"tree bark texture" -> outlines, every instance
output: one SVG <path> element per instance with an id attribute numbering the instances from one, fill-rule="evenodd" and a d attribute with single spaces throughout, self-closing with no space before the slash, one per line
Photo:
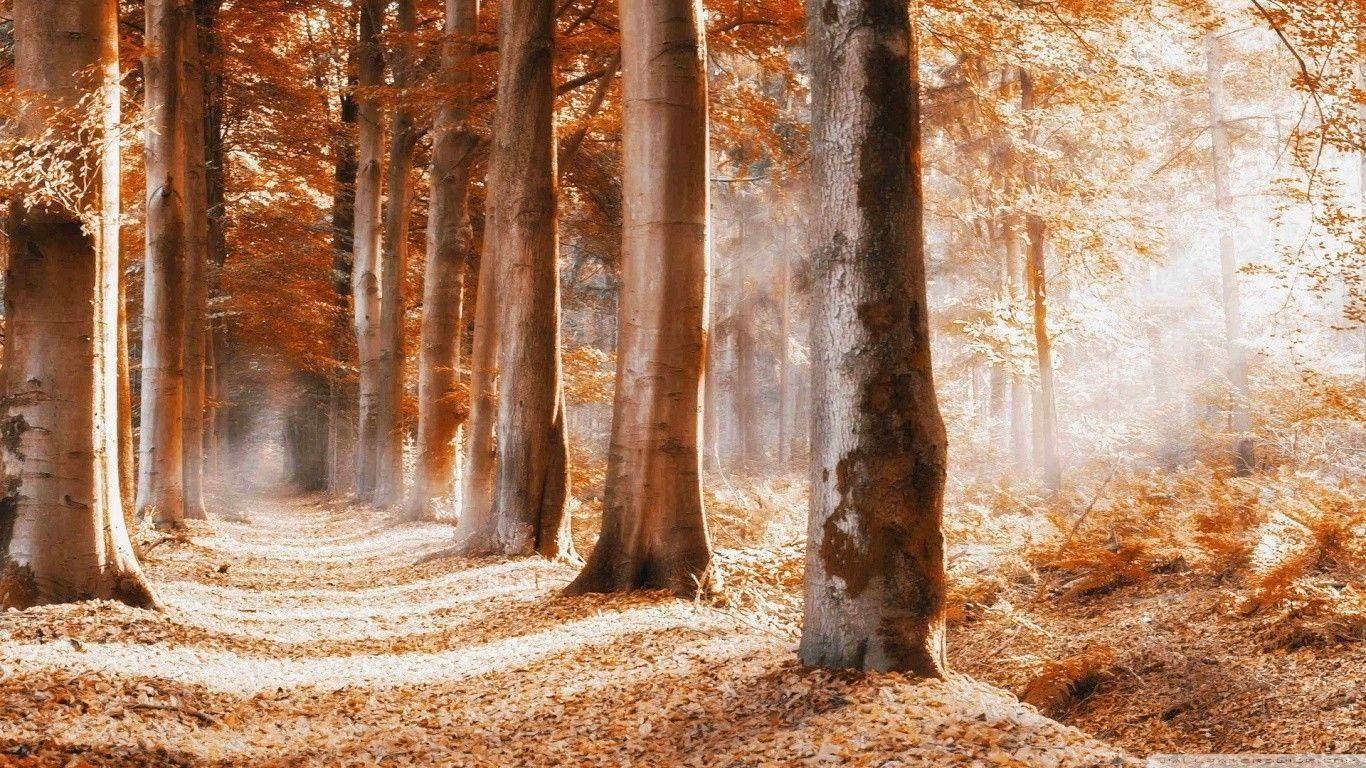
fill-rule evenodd
<path id="1" fill-rule="evenodd" d="M 186 301 L 184 335 L 184 403 L 182 420 L 185 519 L 207 520 L 203 495 L 206 394 L 206 364 L 209 250 L 210 246 L 208 185 L 206 153 L 205 90 L 206 74 L 203 64 L 201 33 L 198 13 L 184 13 L 180 42 L 183 47 L 183 82 L 186 167 L 185 184 L 185 261 Z"/>
<path id="2" fill-rule="evenodd" d="M 601 534 L 583 572 L 568 588 L 569 594 L 655 588 L 690 597 L 709 585 L 710 546 L 701 492 L 700 426 L 709 280 L 708 195 L 709 182 L 706 59 L 700 0 L 624 0 L 620 6 L 623 74 L 623 234 L 616 384 Z"/>
<path id="3" fill-rule="evenodd" d="M 403 454 L 405 431 L 403 422 L 405 278 L 409 256 L 409 236 L 413 190 L 412 182 L 414 155 L 419 134 L 413 116 L 404 99 L 399 98 L 393 114 L 388 153 L 387 178 L 388 197 L 384 212 L 382 242 L 383 250 L 380 274 L 380 330 L 376 460 L 377 468 L 375 504 L 387 507 L 400 503 L 404 498 Z M 403 91 L 412 85 L 416 62 L 412 38 L 417 30 L 415 0 L 396 0 L 398 42 L 393 52 L 391 65 L 396 88 Z"/>
<path id="4" fill-rule="evenodd" d="M 359 117 L 358 142 L 359 164 L 354 205 L 355 225 L 352 284 L 354 323 L 358 353 L 358 422 L 356 451 L 357 465 L 356 500 L 366 503 L 374 501 L 378 479 L 379 409 L 381 364 L 379 358 L 381 301 L 380 297 L 381 209 L 384 128 L 381 107 L 372 96 L 363 94 L 357 96 Z M 384 62 L 380 34 L 384 13 L 384 0 L 357 0 L 359 15 L 357 51 L 359 84 L 362 89 L 373 89 L 383 85 Z"/>
<path id="5" fill-rule="evenodd" d="M 812 185 L 817 197 L 813 220 L 811 501 L 805 579 L 805 617 L 799 652 L 804 663 L 816 666 L 902 671 L 937 678 L 946 672 L 944 637 L 944 547 L 941 529 L 947 441 L 933 385 L 925 275 L 915 43 L 906 3 L 893 0 L 809 0 L 807 10 L 812 92 Z"/>
<path id="6" fill-rule="evenodd" d="M 514 0 L 500 8 L 498 104 L 495 111 L 488 183 L 488 241 L 484 258 L 493 258 L 496 274 L 499 376 L 493 498 L 487 508 L 470 507 L 462 520 L 462 551 L 472 553 L 572 557 L 566 501 L 568 489 L 567 447 L 564 426 L 560 350 L 556 162 L 553 102 L 554 0 Z"/>
<path id="7" fill-rule="evenodd" d="M 149 0 L 145 5 L 146 52 L 144 58 L 145 96 L 148 121 L 145 142 L 147 188 L 142 365 L 139 481 L 136 506 L 141 514 L 150 509 L 158 527 L 180 527 L 185 520 L 183 418 L 186 293 L 186 206 L 187 184 L 183 32 L 190 9 L 185 0 Z"/>
<path id="8" fill-rule="evenodd" d="M 18 607 L 91 598 L 116 599 L 135 606 L 156 607 L 157 602 L 136 561 L 125 524 L 119 481 L 118 392 L 119 264 L 116 223 L 107 220 L 117 210 L 118 141 L 105 114 L 105 143 L 94 157 L 72 156 L 91 183 L 79 205 L 88 215 L 83 225 L 80 209 L 32 208 L 16 200 L 6 227 L 11 251 L 5 282 L 6 333 L 0 439 L 5 480 L 0 511 L 0 607 Z M 106 110 L 118 100 L 118 5 L 112 0 L 19 0 L 14 3 L 15 85 L 72 108 L 90 90 L 99 90 Z M 40 136 L 46 120 L 27 114 L 17 128 L 29 136 Z"/>
<path id="9" fill-rule="evenodd" d="M 449 494 L 455 481 L 455 442 L 461 416 L 456 407 L 465 271 L 473 246 L 473 234 L 468 207 L 471 175 L 478 139 L 466 123 L 469 97 L 465 94 L 471 79 L 469 64 L 479 12 L 478 0 L 447 0 L 441 68 L 443 83 L 458 95 L 439 106 L 434 120 L 426 266 L 419 360 L 419 416 L 415 473 L 406 511 L 407 519 L 436 519 L 435 500 Z"/>

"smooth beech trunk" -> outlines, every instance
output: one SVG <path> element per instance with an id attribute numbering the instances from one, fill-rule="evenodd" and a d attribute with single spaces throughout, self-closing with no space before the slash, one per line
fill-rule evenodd
<path id="1" fill-rule="evenodd" d="M 567 590 L 571 594 L 654 588 L 689 597 L 710 586 L 710 546 L 701 493 L 700 411 L 705 356 L 709 265 L 708 218 L 709 187 L 706 57 L 700 0 L 624 0 L 620 6 L 623 76 L 623 232 L 616 385 L 601 534 L 585 568 Z"/>
<path id="2" fill-rule="evenodd" d="M 356 446 L 357 471 L 356 500 L 366 503 L 374 500 L 378 477 L 378 412 L 380 393 L 380 258 L 382 174 L 384 133 L 382 109 L 371 94 L 357 94 L 359 119 L 358 140 L 359 161 L 354 206 L 354 261 L 352 274 L 353 318 L 358 354 L 358 424 Z M 382 86 L 384 65 L 380 34 L 384 11 L 384 0 L 357 0 L 359 15 L 357 51 L 359 87 L 368 90 Z"/>
<path id="3" fill-rule="evenodd" d="M 468 203 L 472 167 L 478 139 L 466 123 L 469 96 L 465 92 L 471 80 L 469 65 L 479 12 L 478 0 L 447 0 L 442 57 L 442 82 L 456 94 L 438 108 L 434 121 L 422 324 L 419 357 L 419 413 L 416 467 L 405 516 L 409 519 L 435 519 L 439 514 L 434 501 L 451 493 L 455 479 L 455 442 L 461 418 L 456 405 L 465 269 L 474 243 Z"/>
<path id="4" fill-rule="evenodd" d="M 140 514 L 150 510 L 158 527 L 180 527 L 184 521 L 183 369 L 184 363 L 186 296 L 186 149 L 183 71 L 184 49 L 180 41 L 190 9 L 184 0 L 147 0 L 145 6 L 146 52 L 144 58 L 145 98 L 148 121 L 145 140 L 145 161 L 147 184 L 144 292 L 139 479 L 136 506 Z"/>
<path id="5" fill-rule="evenodd" d="M 339 129 L 334 144 L 335 159 L 332 219 L 333 235 L 333 255 L 332 276 L 336 311 L 332 343 L 333 366 L 328 385 L 327 492 L 335 497 L 353 489 L 354 411 L 356 388 L 348 369 L 347 317 L 350 311 L 353 266 L 354 212 L 357 172 L 356 128 L 358 119 L 357 105 L 352 92 L 342 92 L 339 105 Z M 349 62 L 354 64 L 354 48 Z"/>
<path id="6" fill-rule="evenodd" d="M 553 72 L 554 0 L 514 0 L 500 7 L 498 100 L 494 118 L 488 182 L 485 259 L 494 259 L 499 365 L 495 477 L 491 504 L 467 506 L 457 533 L 463 553 L 573 557 L 565 504 L 568 490 L 567 444 L 564 430 L 560 351 L 557 206 Z M 486 301 L 482 284 L 480 302 Z M 486 336 L 484 354 L 491 339 Z"/>
<path id="7" fill-rule="evenodd" d="M 414 154 L 419 134 L 412 113 L 401 97 L 394 110 L 388 152 L 387 179 L 388 195 L 383 217 L 382 258 L 380 269 L 380 314 L 378 391 L 376 439 L 377 476 L 374 503 L 379 506 L 393 506 L 404 500 L 403 452 L 406 430 L 403 422 L 405 278 L 409 253 L 409 229 L 413 191 L 412 182 Z M 414 0 L 396 0 L 397 31 L 400 38 L 391 56 L 395 87 L 402 91 L 412 86 L 415 65 L 412 36 L 418 31 Z"/>
<path id="8" fill-rule="evenodd" d="M 0 445 L 5 481 L 0 513 L 0 607 L 19 607 L 92 598 L 116 599 L 135 606 L 156 607 L 157 602 L 136 561 L 125 525 L 119 480 L 118 390 L 119 266 L 117 224 L 107 218 L 117 212 L 118 143 L 106 113 L 104 146 L 96 154 L 70 157 L 90 184 L 79 206 L 89 215 L 83 225 L 80 211 L 30 207 L 16 200 L 6 227 L 11 252 L 5 282 L 6 336 L 3 371 L 4 397 L 0 404 L 4 438 Z M 98 90 L 105 109 L 118 102 L 117 4 L 111 0 L 17 0 L 13 6 L 16 86 L 72 108 L 85 93 Z M 47 121 L 39 114 L 23 116 L 17 129 L 33 137 L 41 136 Z M 50 126 L 59 132 L 74 128 L 63 119 Z"/>
<path id="9" fill-rule="evenodd" d="M 944 547 L 941 529 L 947 441 L 933 386 L 924 255 L 916 49 L 906 3 L 895 0 L 808 0 L 807 17 L 812 93 L 812 188 L 816 197 L 813 225 L 811 504 L 805 575 L 805 617 L 799 653 L 806 665 L 904 671 L 929 678 L 946 673 L 943 606 L 945 590 Z"/>
<path id="10" fill-rule="evenodd" d="M 1225 121 L 1225 101 L 1222 77 L 1222 56 L 1217 36 L 1211 33 L 1207 36 L 1208 96 L 1211 124 L 1213 174 L 1216 208 L 1219 219 L 1220 270 L 1225 321 L 1225 341 L 1228 359 L 1228 377 L 1230 385 L 1230 428 L 1233 434 L 1232 455 L 1235 472 L 1240 476 L 1250 475 L 1255 470 L 1255 453 L 1251 430 L 1251 417 L 1248 400 L 1248 372 L 1246 351 L 1242 337 L 1242 322 L 1237 272 L 1238 266 L 1235 241 L 1232 230 L 1233 211 L 1229 177 L 1231 156 Z"/>
<path id="11" fill-rule="evenodd" d="M 205 88 L 206 73 L 203 62 L 198 13 L 184 13 L 180 42 L 183 46 L 183 117 L 185 129 L 186 174 L 185 179 L 185 281 L 186 287 L 184 369 L 183 441 L 184 505 L 186 519 L 207 520 L 203 493 L 206 396 L 206 364 L 209 249 L 210 245 L 208 183 L 206 155 Z"/>

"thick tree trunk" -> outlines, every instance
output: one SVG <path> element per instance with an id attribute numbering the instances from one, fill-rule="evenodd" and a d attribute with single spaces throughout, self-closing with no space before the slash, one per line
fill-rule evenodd
<path id="1" fill-rule="evenodd" d="M 710 545 L 701 495 L 700 401 L 705 356 L 709 266 L 708 239 L 708 161 L 706 61 L 700 0 L 624 0 L 620 7 L 623 72 L 623 233 L 616 386 L 601 535 L 584 570 L 566 590 L 571 594 L 657 588 L 690 597 L 709 585 Z"/>
<path id="2" fill-rule="evenodd" d="M 374 503 L 380 506 L 393 506 L 403 501 L 403 450 L 406 431 L 403 423 L 405 278 L 409 253 L 409 222 L 411 217 L 413 160 L 419 133 L 405 99 L 400 98 L 394 111 L 388 153 L 387 178 L 388 195 L 383 222 L 383 255 L 380 273 L 380 331 L 377 422 L 377 480 Z M 411 37 L 418 31 L 414 0 L 397 0 L 397 31 L 401 38 L 392 55 L 392 67 L 396 87 L 401 90 L 411 87 L 415 63 Z"/>
<path id="3" fill-rule="evenodd" d="M 5 281 L 6 337 L 3 372 L 5 393 L 0 410 L 5 438 L 0 444 L 6 483 L 0 505 L 0 607 L 17 607 L 90 598 L 115 599 L 140 607 L 158 606 L 136 560 L 124 522 L 118 470 L 118 390 L 119 264 L 116 223 L 93 223 L 117 209 L 118 141 L 106 132 L 107 142 L 96 159 L 71 158 L 91 185 L 80 204 L 91 226 L 83 228 L 80 211 L 29 208 L 14 202 L 8 226 L 10 258 Z M 89 90 L 99 90 L 107 110 L 118 94 L 117 5 L 113 0 L 16 0 L 13 9 L 16 87 L 47 95 L 70 107 Z M 43 118 L 26 116 L 18 128 L 31 136 L 43 135 Z M 50 126 L 60 134 L 70 124 L 55 124 Z"/>
<path id="4" fill-rule="evenodd" d="M 806 560 L 805 617 L 800 647 L 801 660 L 809 665 L 903 671 L 938 678 L 946 672 L 943 608 L 945 581 L 941 526 L 947 443 L 933 385 L 924 256 L 916 50 L 906 3 L 895 0 L 808 0 L 808 44 L 812 89 L 812 187 L 819 196 L 813 218 L 812 389 L 811 508 Z"/>
<path id="5" fill-rule="evenodd" d="M 203 65 L 198 13 L 184 13 L 180 42 L 184 46 L 182 78 L 184 97 L 182 117 L 185 128 L 186 173 L 185 178 L 185 274 L 186 288 L 184 368 L 183 443 L 184 502 L 186 519 L 207 520 L 203 495 L 205 418 L 206 400 L 205 391 L 208 295 L 209 217 L 204 104 L 206 75 Z"/>
<path id="6" fill-rule="evenodd" d="M 405 517 L 409 519 L 433 519 L 438 516 L 434 501 L 450 493 L 455 479 L 455 440 L 461 418 L 456 406 L 464 288 L 464 273 L 474 241 L 468 208 L 469 187 L 477 138 L 466 124 L 468 98 L 463 93 L 471 78 L 468 60 L 473 51 L 473 37 L 477 28 L 478 0 L 447 0 L 441 73 L 445 85 L 460 92 L 460 96 L 441 105 L 434 120 L 427 249 L 419 366 L 419 392 L 418 455 Z"/>
<path id="7" fill-rule="evenodd" d="M 1211 121 L 1212 155 L 1216 208 L 1219 218 L 1220 269 L 1225 320 L 1225 340 L 1228 358 L 1228 376 L 1230 384 L 1230 428 L 1233 434 L 1232 455 L 1235 472 L 1240 476 L 1250 475 L 1255 470 L 1255 451 L 1251 431 L 1251 418 L 1248 401 L 1248 374 L 1246 352 L 1242 336 L 1242 323 L 1237 273 L 1238 269 L 1235 240 L 1231 228 L 1233 213 L 1229 179 L 1230 151 L 1225 122 L 1225 103 L 1222 76 L 1222 57 L 1217 35 L 1207 35 L 1208 96 Z"/>
<path id="8" fill-rule="evenodd" d="M 498 102 L 493 123 L 493 140 L 488 181 L 488 244 L 484 258 L 493 258 L 497 279 L 500 376 L 497 409 L 496 476 L 492 504 L 485 508 L 469 508 L 462 520 L 462 551 L 516 555 L 539 553 L 547 557 L 572 557 L 566 501 L 568 489 L 567 445 L 564 429 L 560 354 L 557 205 L 553 100 L 554 0 L 514 0 L 500 8 Z"/>
<path id="9" fill-rule="evenodd" d="M 190 12 L 185 0 L 148 0 L 146 4 L 146 53 L 144 61 L 146 111 L 149 116 L 145 142 L 147 189 L 142 366 L 139 482 L 136 505 L 140 513 L 150 509 L 158 527 L 180 527 L 184 520 L 183 377 L 186 305 L 185 234 L 186 160 L 182 38 L 185 17 Z"/>
<path id="10" fill-rule="evenodd" d="M 352 279 L 354 323 L 358 353 L 358 408 L 356 497 L 360 502 L 368 503 L 374 500 L 378 477 L 378 412 L 380 395 L 380 284 L 379 263 L 381 230 L 380 221 L 384 132 L 382 111 L 373 96 L 358 95 L 359 129 L 359 162 L 355 198 L 354 265 Z M 383 86 L 383 55 L 380 33 L 384 12 L 384 0 L 356 0 L 359 7 L 359 31 L 357 49 L 359 84 L 364 90 Z"/>
<path id="11" fill-rule="evenodd" d="M 1049 490 L 1058 491 L 1062 484 L 1051 338 L 1047 326 L 1048 296 L 1045 248 L 1046 226 L 1042 218 L 1032 213 L 1025 216 L 1026 244 L 1026 283 L 1032 302 L 1033 331 L 1036 347 L 1039 384 L 1033 418 L 1038 462 L 1043 471 L 1044 484 Z M 1026 112 L 1034 109 L 1033 81 L 1031 76 L 1022 70 L 1020 74 L 1021 96 L 1021 109 Z M 1031 191 L 1037 188 L 1037 171 L 1027 166 L 1024 173 L 1025 183 Z"/>

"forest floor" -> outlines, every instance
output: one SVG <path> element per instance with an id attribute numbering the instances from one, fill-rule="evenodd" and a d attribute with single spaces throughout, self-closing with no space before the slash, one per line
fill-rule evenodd
<path id="1" fill-rule="evenodd" d="M 1002 690 L 958 674 L 945 682 L 916 683 L 895 675 L 851 675 L 801 669 L 794 660 L 800 567 L 796 547 L 722 551 L 720 558 L 730 580 L 724 599 L 687 603 L 656 594 L 562 598 L 557 591 L 575 574 L 572 565 L 534 560 L 417 560 L 450 544 L 451 527 L 441 524 L 391 524 L 383 515 L 302 498 L 269 498 L 225 508 L 182 540 L 150 541 L 145 565 L 168 609 L 160 614 L 101 602 L 0 613 L 0 765 L 133 766 L 455 765 L 460 766 L 638 765 L 1083 766 L 1135 764 L 1124 752 L 1047 718 Z"/>

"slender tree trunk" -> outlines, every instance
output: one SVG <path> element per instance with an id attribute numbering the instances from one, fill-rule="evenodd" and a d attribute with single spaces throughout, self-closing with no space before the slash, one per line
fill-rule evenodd
<path id="1" fill-rule="evenodd" d="M 812 188 L 819 191 L 813 223 L 811 506 L 805 576 L 805 616 L 799 654 L 806 665 L 904 671 L 925 677 L 943 677 L 947 667 L 944 642 L 944 545 L 941 531 L 947 440 L 933 385 L 924 252 L 916 43 L 906 3 L 895 0 L 808 0 L 808 40 L 812 90 Z"/>
<path id="2" fill-rule="evenodd" d="M 351 289 L 354 261 L 355 200 L 357 176 L 356 130 L 358 118 L 357 103 L 352 93 L 344 92 L 340 97 L 339 132 L 334 144 L 335 157 L 333 211 L 333 263 L 332 274 L 336 315 L 332 346 L 333 368 L 329 381 L 328 420 L 328 468 L 327 491 L 335 497 L 352 487 L 354 476 L 343 459 L 351 450 L 348 426 L 355 415 L 350 403 L 354 402 L 355 384 L 349 373 L 349 354 L 347 339 L 347 317 L 351 310 Z"/>
<path id="3" fill-rule="evenodd" d="M 5 393 L 0 410 L 5 438 L 0 444 L 5 478 L 4 495 L 0 500 L 0 607 L 19 607 L 92 598 L 115 599 L 137 606 L 156 607 L 158 602 L 138 566 L 124 522 L 118 471 L 118 379 L 119 263 L 116 223 L 98 220 L 117 210 L 118 142 L 106 113 L 104 147 L 94 155 L 69 157 L 89 184 L 77 211 L 31 207 L 15 201 L 7 224 L 10 258 L 5 281 L 6 337 L 3 371 Z M 118 99 L 118 5 L 112 0 L 16 0 L 13 9 L 16 87 L 48 96 L 72 108 L 84 93 L 98 91 L 106 111 Z M 19 131 L 40 138 L 48 121 L 31 113 L 20 119 Z M 55 121 L 50 127 L 61 136 L 71 123 Z"/>
<path id="4" fill-rule="evenodd" d="M 379 409 L 381 364 L 379 358 L 380 328 L 380 222 L 384 129 L 381 108 L 371 95 L 358 95 L 357 99 L 359 116 L 359 162 L 355 198 L 354 266 L 352 280 L 354 322 L 359 360 L 356 496 L 359 501 L 367 503 L 374 501 L 378 479 Z M 359 29 L 357 49 L 359 86 L 368 90 L 383 86 L 383 55 L 380 33 L 384 12 L 384 0 L 356 0 L 359 7 Z"/>
<path id="5" fill-rule="evenodd" d="M 203 77 L 203 112 L 206 166 L 205 171 L 207 207 L 208 267 L 206 274 L 209 296 L 220 295 L 219 280 L 227 255 L 225 199 L 226 195 L 225 152 L 223 129 L 223 65 L 218 40 L 218 15 L 224 0 L 195 0 Z M 205 340 L 205 405 L 203 423 L 205 472 L 215 473 L 219 468 L 219 438 L 222 419 L 218 416 L 221 407 L 223 364 L 227 329 L 226 320 L 215 321 L 211 312 L 205 312 Z"/>
<path id="6" fill-rule="evenodd" d="M 709 585 L 710 546 L 701 493 L 700 410 L 705 355 L 709 266 L 708 239 L 709 166 L 708 157 L 706 57 L 700 0 L 624 0 L 620 7 L 623 71 L 623 233 L 616 386 L 601 535 L 584 570 L 567 589 L 569 594 L 660 588 L 688 598 Z"/>
<path id="7" fill-rule="evenodd" d="M 388 196 L 383 223 L 383 252 L 380 281 L 380 325 L 377 421 L 377 482 L 374 502 L 380 506 L 392 506 L 403 501 L 403 451 L 405 435 L 403 420 L 405 278 L 409 253 L 409 222 L 411 217 L 413 161 L 419 132 L 404 97 L 400 97 L 393 114 L 388 154 L 387 177 Z M 412 85 L 414 58 L 411 39 L 417 30 L 415 0 L 397 0 L 397 31 L 402 38 L 392 54 L 392 67 L 396 87 L 402 91 Z"/>
<path id="8" fill-rule="evenodd" d="M 497 396 L 494 389 L 499 341 L 497 304 L 500 300 L 496 263 L 496 235 L 491 225 L 492 203 L 486 201 L 485 246 L 479 261 L 470 362 L 469 400 L 470 408 L 464 446 L 464 473 L 461 479 L 461 509 L 457 538 L 468 537 L 490 526 L 495 463 L 494 446 L 494 426 L 497 408 Z"/>
<path id="9" fill-rule="evenodd" d="M 778 398 L 778 426 L 777 455 L 779 470 L 785 474 L 789 469 L 792 461 L 792 411 L 790 382 L 792 365 L 790 351 L 791 319 L 791 280 L 790 257 L 785 233 L 779 255 L 780 265 L 779 283 Z"/>
<path id="10" fill-rule="evenodd" d="M 1220 269 L 1225 320 L 1225 337 L 1228 359 L 1228 376 L 1231 388 L 1230 427 L 1233 434 L 1232 456 L 1236 474 L 1244 477 L 1255 470 L 1255 455 L 1248 398 L 1248 374 L 1246 352 L 1242 336 L 1242 322 L 1237 274 L 1238 268 L 1235 240 L 1232 231 L 1233 212 L 1229 178 L 1230 150 L 1225 123 L 1225 104 L 1222 76 L 1222 58 L 1217 35 L 1207 35 L 1208 92 L 1211 126 L 1213 171 L 1216 203 L 1220 229 Z"/>
<path id="11" fill-rule="evenodd" d="M 183 70 L 184 49 L 180 42 L 189 8 L 184 0 L 147 0 L 146 5 L 146 53 L 144 61 L 146 110 L 149 117 L 145 143 L 147 195 L 145 230 L 147 254 L 144 272 L 144 299 L 139 480 L 136 507 L 140 512 L 151 509 L 158 527 L 180 527 L 184 522 L 183 369 L 184 363 L 186 299 L 186 150 Z"/>
<path id="12" fill-rule="evenodd" d="M 198 520 L 207 519 L 203 495 L 205 415 L 206 400 L 205 391 L 208 293 L 209 223 L 204 102 L 206 75 L 203 65 L 198 13 L 185 13 L 180 41 L 184 48 L 183 58 L 184 110 L 186 173 L 184 182 L 185 196 L 185 274 L 186 286 L 183 429 L 185 518 Z"/>
<path id="13" fill-rule="evenodd" d="M 1048 296 L 1045 248 L 1046 226 L 1042 218 L 1032 213 L 1025 215 L 1026 245 L 1026 281 L 1032 301 L 1033 329 L 1036 348 L 1039 384 L 1034 415 L 1038 459 L 1043 471 L 1044 485 L 1051 490 L 1059 490 L 1062 482 L 1051 340 L 1047 325 Z M 1034 110 L 1033 80 L 1029 73 L 1020 70 L 1021 109 L 1027 112 Z M 1031 191 L 1038 188 L 1037 172 L 1027 165 L 1024 174 L 1026 184 Z"/>
<path id="14" fill-rule="evenodd" d="M 1031 419 L 1030 409 L 1031 401 L 1029 390 L 1020 375 L 1012 373 L 1010 380 L 1010 450 L 1015 472 L 1019 475 L 1026 475 L 1029 470 L 1029 462 Z M 1019 249 L 1020 242 L 1012 221 L 1009 217 L 1003 222 L 1003 235 L 1010 296 L 1012 307 L 1019 305 L 1024 298 L 1023 282 Z"/>
<path id="15" fill-rule="evenodd" d="M 438 516 L 433 502 L 451 491 L 455 478 L 455 440 L 461 418 L 456 406 L 464 287 L 464 271 L 474 242 L 468 207 L 469 186 L 477 138 L 466 124 L 468 98 L 464 93 L 471 79 L 469 64 L 478 18 L 478 0 L 447 0 L 442 63 L 443 83 L 461 95 L 441 105 L 434 119 L 427 252 L 419 365 L 419 396 L 418 455 L 406 516 L 410 519 L 433 519 Z"/>
<path id="16" fill-rule="evenodd" d="M 557 205 L 553 100 L 554 0 L 513 0 L 500 8 L 498 101 L 493 122 L 493 144 L 487 188 L 489 245 L 484 256 L 495 260 L 500 334 L 498 362 L 503 375 L 499 378 L 495 482 L 492 506 L 468 509 L 462 520 L 462 551 L 519 555 L 538 553 L 551 558 L 573 556 L 565 503 L 568 491 L 567 445 L 564 429 L 560 354 Z"/>

